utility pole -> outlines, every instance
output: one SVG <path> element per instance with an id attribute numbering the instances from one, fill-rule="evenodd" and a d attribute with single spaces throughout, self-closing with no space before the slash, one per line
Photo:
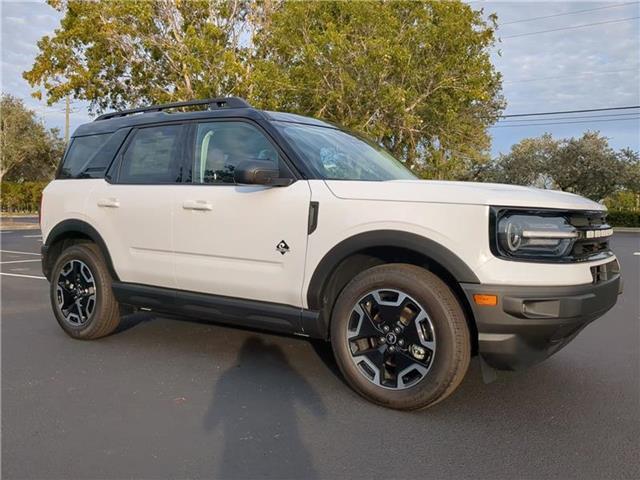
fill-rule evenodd
<path id="1" fill-rule="evenodd" d="M 70 108 L 70 101 L 68 93 L 65 98 L 66 98 L 65 104 L 65 144 L 68 145 L 69 141 L 69 130 Z"/>

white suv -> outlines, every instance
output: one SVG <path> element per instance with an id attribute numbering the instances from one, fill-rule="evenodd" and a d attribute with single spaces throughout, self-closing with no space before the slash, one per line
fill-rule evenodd
<path id="1" fill-rule="evenodd" d="M 551 355 L 615 304 L 620 288 L 619 265 L 609 246 L 611 231 L 604 206 L 573 194 L 504 185 L 420 180 L 376 144 L 326 122 L 296 115 L 255 110 L 242 99 L 231 97 L 148 107 L 103 115 L 76 130 L 55 179 L 44 191 L 41 211 L 43 270 L 51 284 L 52 308 L 61 327 L 74 338 L 95 339 L 115 331 L 125 306 L 166 314 L 206 318 L 255 328 L 330 340 L 340 369 L 352 388 L 373 402 L 400 410 L 430 406 L 452 393 L 464 377 L 472 354 L 480 354 L 483 366 L 515 371 Z M 174 111 L 204 105 L 206 111 Z"/>

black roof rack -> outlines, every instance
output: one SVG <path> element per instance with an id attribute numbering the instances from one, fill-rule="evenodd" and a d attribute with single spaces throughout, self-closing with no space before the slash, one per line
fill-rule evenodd
<path id="1" fill-rule="evenodd" d="M 170 103 L 137 108 L 108 113 L 98 116 L 94 121 L 123 117 L 129 115 L 137 113 L 153 112 L 157 112 L 169 109 L 191 106 L 208 105 L 208 109 L 247 108 L 252 106 L 240 97 L 221 97 L 219 98 L 214 98 Z"/>

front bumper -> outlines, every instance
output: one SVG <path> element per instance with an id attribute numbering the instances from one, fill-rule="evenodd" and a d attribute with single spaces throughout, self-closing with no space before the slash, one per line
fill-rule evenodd
<path id="1" fill-rule="evenodd" d="M 618 272 L 604 280 L 585 285 L 555 287 L 464 284 L 462 286 L 474 313 L 478 334 L 478 345 L 479 353 L 490 366 L 502 370 L 520 370 L 541 361 L 559 350 L 575 337 L 585 326 L 605 313 L 614 306 L 621 291 L 621 279 Z M 473 294 L 494 294 L 499 298 L 496 306 L 480 306 L 475 304 Z"/>

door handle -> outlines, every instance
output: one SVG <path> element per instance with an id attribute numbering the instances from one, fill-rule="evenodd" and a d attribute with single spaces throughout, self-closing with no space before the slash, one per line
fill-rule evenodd
<path id="1" fill-rule="evenodd" d="M 104 199 L 101 199 L 97 201 L 97 205 L 100 207 L 114 208 L 118 208 L 120 206 L 120 202 L 115 198 L 108 198 Z"/>
<path id="2" fill-rule="evenodd" d="M 188 200 L 183 203 L 183 209 L 190 210 L 211 211 L 213 208 L 212 204 L 206 201 L 200 200 Z"/>

